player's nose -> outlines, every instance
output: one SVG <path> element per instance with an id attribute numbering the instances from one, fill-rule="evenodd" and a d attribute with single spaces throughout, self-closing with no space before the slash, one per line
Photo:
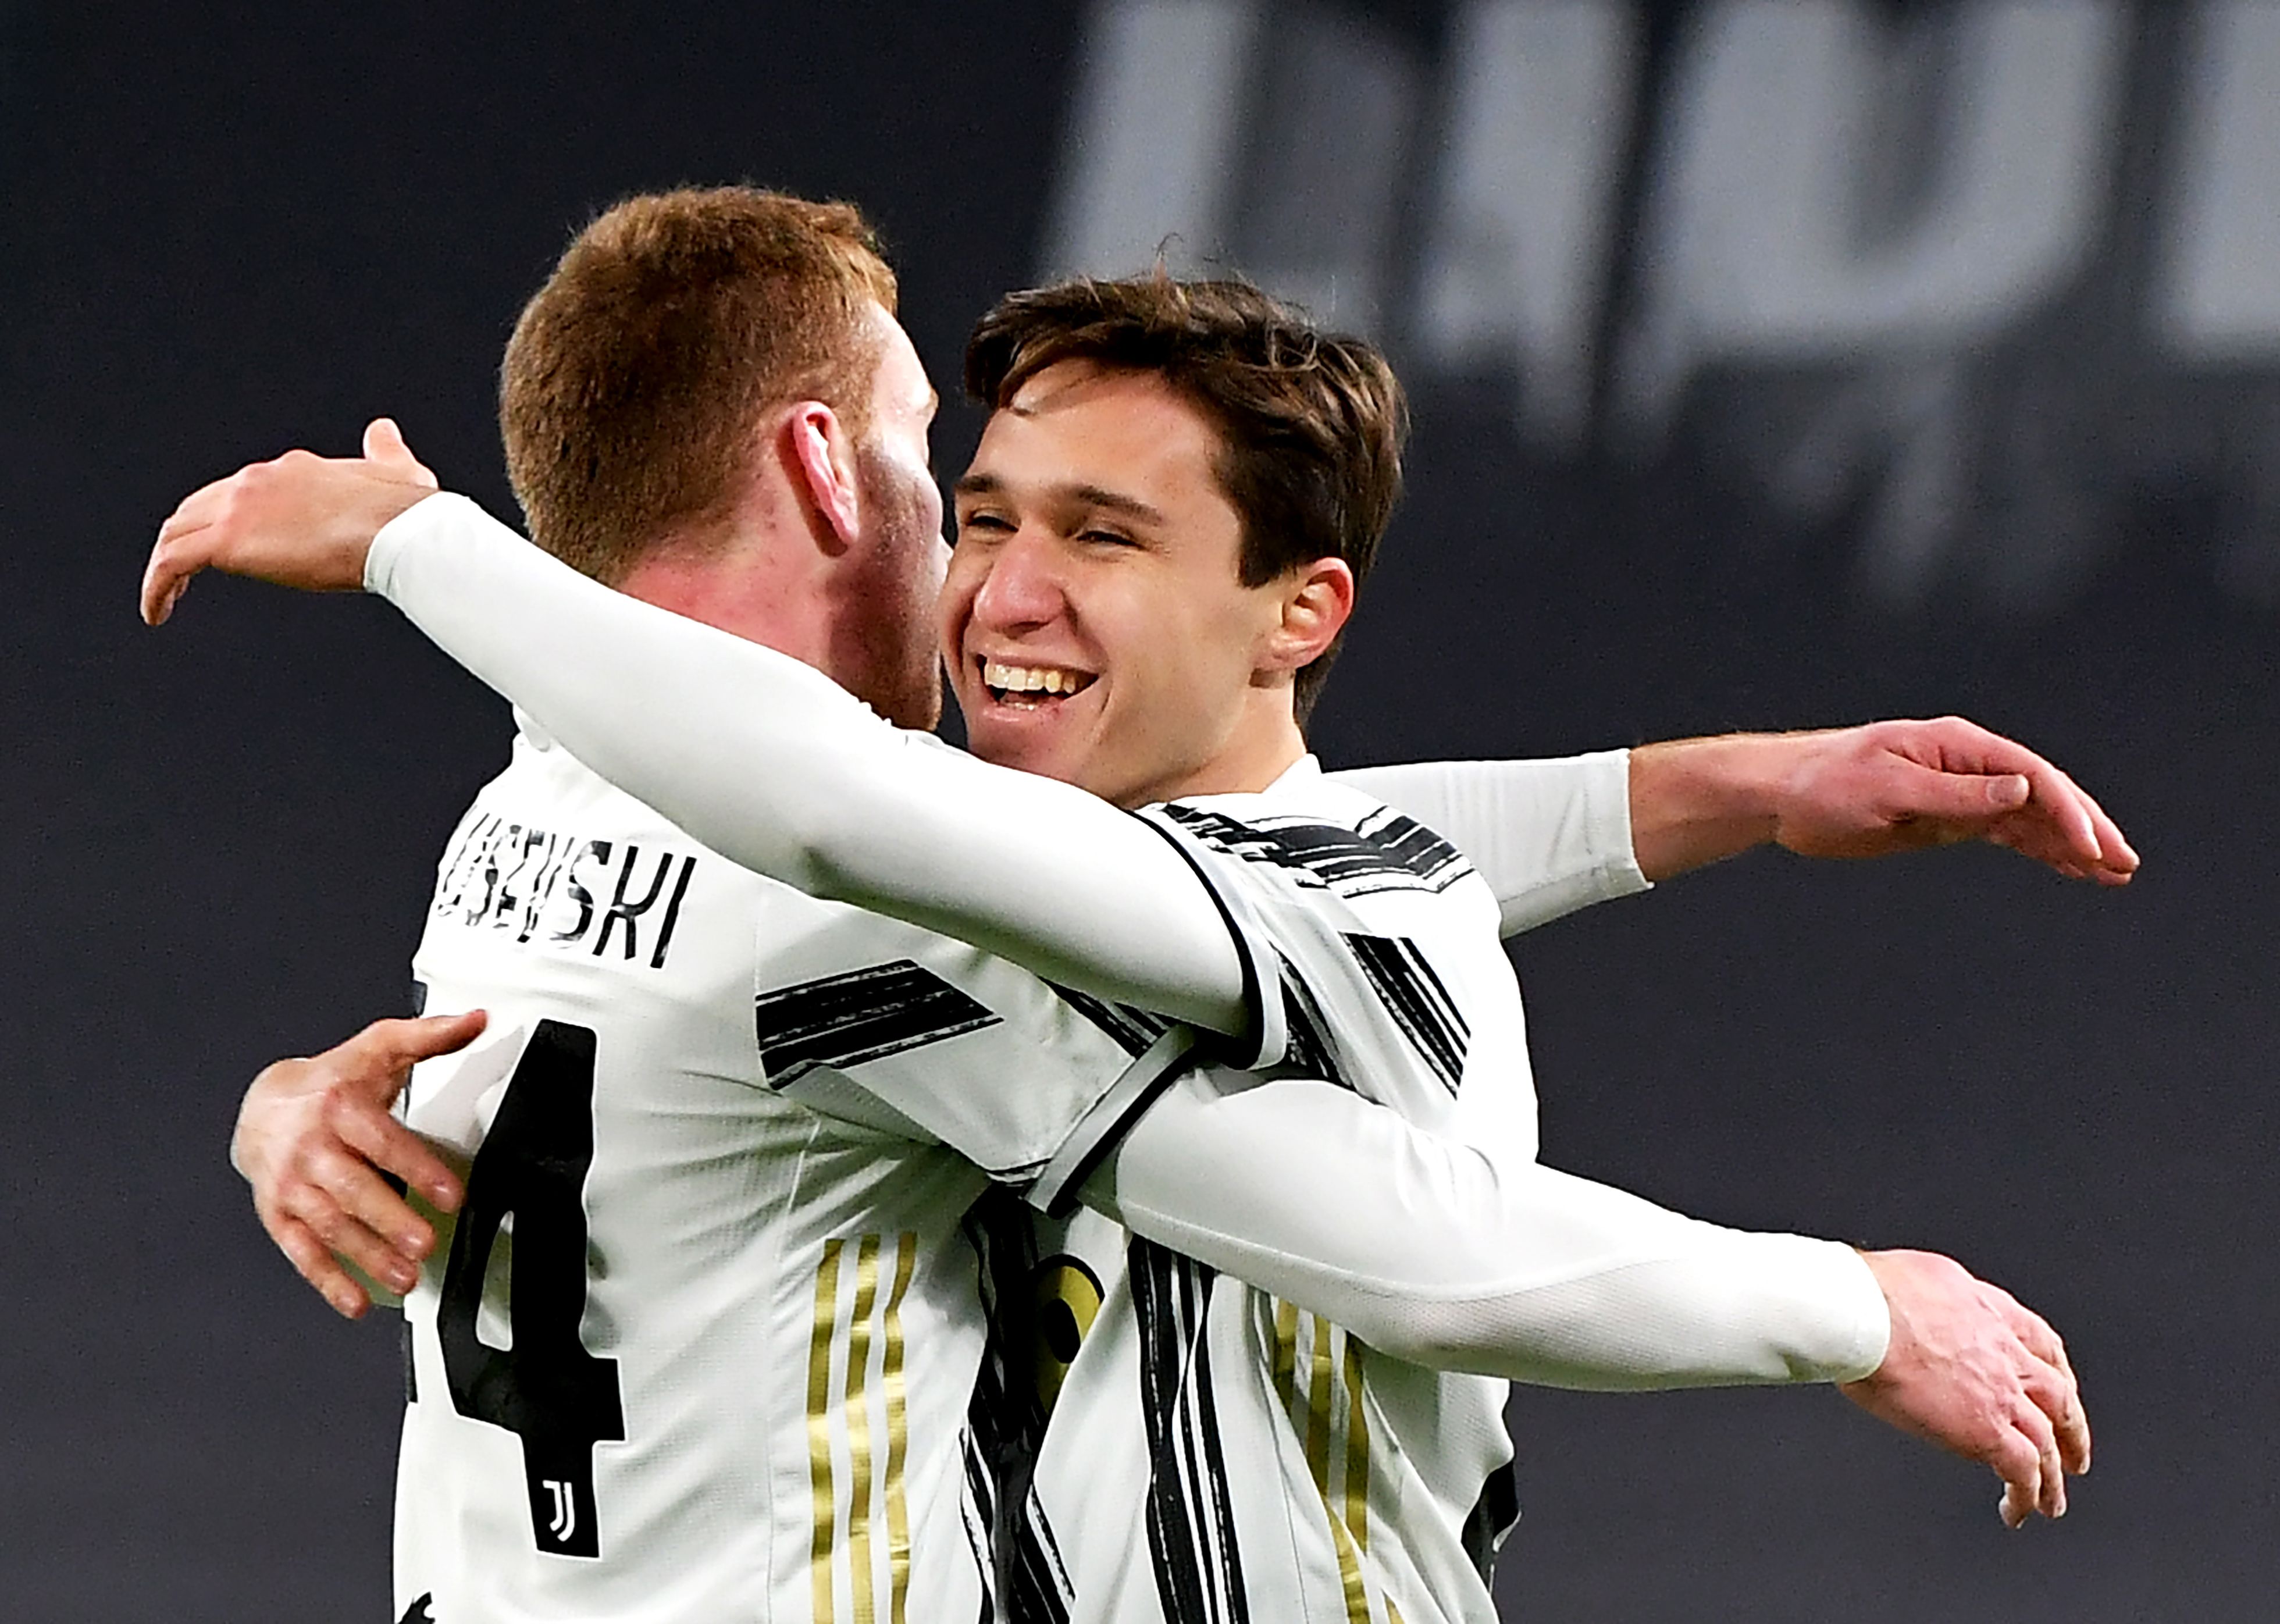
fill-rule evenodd
<path id="1" fill-rule="evenodd" d="M 1012 631 L 1047 624 L 1061 612 L 1066 603 L 1066 581 L 1053 540 L 1027 527 L 990 550 L 984 574 L 974 594 L 973 617 L 976 624 L 991 630 Z"/>

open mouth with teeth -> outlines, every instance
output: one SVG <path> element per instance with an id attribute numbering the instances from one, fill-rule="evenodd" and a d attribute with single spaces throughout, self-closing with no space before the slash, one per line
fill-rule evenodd
<path id="1" fill-rule="evenodd" d="M 996 702 L 1020 708 L 1040 708 L 1082 691 L 1095 681 L 1096 674 L 1061 667 L 1006 664 L 985 658 L 978 661 L 982 683 Z"/>

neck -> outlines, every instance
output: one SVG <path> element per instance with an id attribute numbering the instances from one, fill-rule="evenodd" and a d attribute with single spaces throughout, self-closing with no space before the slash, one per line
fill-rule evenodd
<path id="1" fill-rule="evenodd" d="M 1292 712 L 1289 686 L 1252 689 L 1241 717 L 1224 742 L 1205 762 L 1152 783 L 1142 791 L 1118 798 L 1127 810 L 1156 802 L 1199 796 L 1260 792 L 1267 789 L 1308 751 Z"/>
<path id="2" fill-rule="evenodd" d="M 736 535 L 724 538 L 676 537 L 654 548 L 617 585 L 629 596 L 790 656 L 843 681 L 830 658 L 837 631 L 829 597 L 800 566 L 802 548 L 772 543 L 774 537 Z"/>
<path id="3" fill-rule="evenodd" d="M 820 543 L 820 516 L 801 501 L 781 455 L 759 456 L 724 516 L 670 527 L 654 535 L 635 566 L 615 585 L 632 596 L 799 659 L 848 686 L 847 674 L 834 669 L 831 655 L 836 636 L 835 596 L 828 589 L 828 550 Z"/>

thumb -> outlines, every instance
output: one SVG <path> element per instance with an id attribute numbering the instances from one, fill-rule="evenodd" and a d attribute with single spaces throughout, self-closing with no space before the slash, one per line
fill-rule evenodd
<path id="1" fill-rule="evenodd" d="M 2014 811 L 2025 805 L 2031 795 L 2031 784 L 2024 775 L 2016 773 L 1983 775 L 1980 780 L 1980 786 L 1989 809 L 1999 812 Z"/>
<path id="2" fill-rule="evenodd" d="M 1901 776 L 1899 811 L 1903 816 L 1948 822 L 1974 823 L 1999 817 L 2022 808 L 2031 795 L 2030 780 L 2019 774 L 1990 774 L 1949 771 L 1917 765 Z"/>
<path id="3" fill-rule="evenodd" d="M 368 423 L 363 436 L 363 451 L 365 458 L 399 477 L 404 477 L 432 489 L 439 484 L 432 472 L 416 459 L 392 418 L 380 417 Z"/>

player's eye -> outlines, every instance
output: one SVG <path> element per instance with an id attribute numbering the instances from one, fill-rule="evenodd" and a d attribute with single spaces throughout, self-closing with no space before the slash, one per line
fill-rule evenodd
<path id="1" fill-rule="evenodd" d="M 1127 548 L 1136 546 L 1137 543 L 1129 535 L 1121 532 L 1093 526 L 1079 533 L 1080 540 L 1103 546 Z"/>

